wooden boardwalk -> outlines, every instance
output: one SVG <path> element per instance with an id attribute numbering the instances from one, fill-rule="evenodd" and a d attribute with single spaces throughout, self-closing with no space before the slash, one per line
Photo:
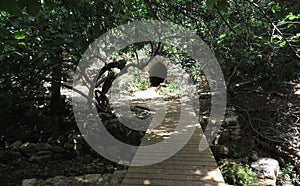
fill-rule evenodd
<path id="1" fill-rule="evenodd" d="M 196 124 L 197 128 L 188 142 L 184 142 L 184 147 L 171 157 L 161 162 L 155 164 L 144 166 L 130 166 L 121 185 L 165 185 L 204 186 L 214 186 L 225 185 L 224 181 L 210 148 L 203 151 L 198 151 L 199 143 L 202 138 L 203 134 L 202 130 L 199 124 Z M 166 141 L 174 134 L 174 130 L 180 118 L 180 108 L 176 104 L 168 106 L 168 110 L 165 119 L 160 126 L 148 131 L 142 141 L 140 147 L 143 146 L 155 144 L 158 142 Z M 155 160 L 161 158 L 161 156 L 166 156 L 165 152 L 169 150 L 169 148 L 159 149 L 155 151 L 147 152 L 142 149 L 137 151 L 133 161 L 149 161 L 149 155 L 151 156 L 150 160 Z M 176 143 L 170 141 L 167 147 L 171 148 L 181 143 Z M 194 117 L 188 115 L 185 117 Z M 178 142 L 180 142 L 180 138 L 178 138 Z M 180 134 L 184 136 L 184 133 Z M 144 156 L 148 155 L 148 157 Z"/>

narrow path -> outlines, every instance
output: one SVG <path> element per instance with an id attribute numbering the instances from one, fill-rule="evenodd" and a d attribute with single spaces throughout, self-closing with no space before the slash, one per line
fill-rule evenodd
<path id="1" fill-rule="evenodd" d="M 194 186 L 192 185 L 206 186 L 225 185 L 224 181 L 210 148 L 203 151 L 198 151 L 199 143 L 202 138 L 203 134 L 202 130 L 199 124 L 195 123 L 191 123 L 188 127 L 197 127 L 187 144 L 184 137 L 177 138 L 175 143 L 167 140 L 175 136 L 184 136 L 188 134 L 185 132 L 187 128 L 180 131 L 174 130 L 179 121 L 185 120 L 189 122 L 189 118 L 196 117 L 188 114 L 180 117 L 181 108 L 179 103 L 172 103 L 167 106 L 167 114 L 162 124 L 155 128 L 147 131 L 147 133 L 143 139 L 139 149 L 133 160 L 137 162 L 144 161 L 153 161 L 158 160 L 163 156 L 166 160 L 158 163 L 146 166 L 133 166 L 129 168 L 121 185 L 177 185 Z M 142 146 L 157 144 L 158 142 L 169 143 L 165 148 L 161 148 L 150 152 L 145 150 Z M 166 156 L 166 152 L 174 149 L 181 145 L 182 143 L 184 147 L 171 157 Z"/>

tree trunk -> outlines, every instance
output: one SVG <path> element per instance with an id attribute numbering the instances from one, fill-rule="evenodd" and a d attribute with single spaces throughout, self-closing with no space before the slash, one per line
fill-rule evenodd
<path id="1" fill-rule="evenodd" d="M 51 90 L 50 109 L 51 115 L 55 116 L 56 114 L 57 116 L 61 114 L 64 108 L 63 100 L 61 98 L 61 91 L 60 93 L 61 86 L 60 81 L 61 83 L 62 61 L 62 50 L 60 49 L 54 59 L 54 66 L 52 72 Z"/>

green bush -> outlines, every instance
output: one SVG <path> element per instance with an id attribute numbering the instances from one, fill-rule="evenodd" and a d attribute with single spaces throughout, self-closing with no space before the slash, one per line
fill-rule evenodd
<path id="1" fill-rule="evenodd" d="M 242 161 L 240 161 L 236 162 L 231 160 L 224 159 L 220 161 L 221 165 L 220 169 L 224 178 L 227 183 L 237 185 L 253 185 L 256 175 L 256 173 L 252 171 L 249 165 Z"/>
<path id="2" fill-rule="evenodd" d="M 291 175 L 293 172 L 294 167 L 293 165 L 289 163 L 290 164 L 285 165 L 287 166 L 282 169 L 280 174 L 279 177 L 280 178 L 284 180 L 289 182 L 293 182 L 296 181 L 295 178 L 292 178 Z"/>
<path id="3" fill-rule="evenodd" d="M 149 83 L 148 79 L 144 78 L 137 78 L 134 82 L 132 87 L 131 87 L 129 91 L 131 92 L 142 91 L 140 90 L 145 90 L 150 87 L 150 83 Z"/>
<path id="4" fill-rule="evenodd" d="M 173 94 L 178 95 L 179 93 L 179 86 L 176 82 L 172 82 L 166 85 L 168 86 L 165 87 L 161 87 L 159 90 L 159 94 L 162 95 L 166 95 Z"/>

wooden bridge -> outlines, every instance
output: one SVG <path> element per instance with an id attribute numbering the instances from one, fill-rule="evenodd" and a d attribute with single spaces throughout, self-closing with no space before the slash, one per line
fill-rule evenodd
<path id="1" fill-rule="evenodd" d="M 203 151 L 199 151 L 199 143 L 203 136 L 202 130 L 199 124 L 193 124 L 193 127 L 197 127 L 195 131 L 188 142 L 182 142 L 185 143 L 184 147 L 171 157 L 161 162 L 155 164 L 144 166 L 133 166 L 128 169 L 122 182 L 122 185 L 165 185 L 204 186 L 214 186 L 225 185 L 224 181 L 210 148 Z M 168 105 L 167 113 L 165 118 L 161 125 L 151 130 L 148 130 L 146 135 L 144 137 L 140 146 L 144 146 L 154 144 L 158 142 L 165 141 L 172 135 L 174 135 L 174 129 L 177 125 L 180 118 L 180 104 Z M 160 149 L 152 152 L 146 151 L 141 148 L 137 152 L 133 160 L 134 161 L 140 161 L 142 160 L 149 161 L 148 156 L 146 160 L 144 155 L 150 155 L 151 159 L 149 159 L 154 161 L 164 155 L 160 152 L 169 150 L 167 149 Z M 169 143 L 168 147 L 172 148 L 172 145 L 179 145 L 176 143 Z M 185 117 L 193 117 L 188 115 Z"/>

